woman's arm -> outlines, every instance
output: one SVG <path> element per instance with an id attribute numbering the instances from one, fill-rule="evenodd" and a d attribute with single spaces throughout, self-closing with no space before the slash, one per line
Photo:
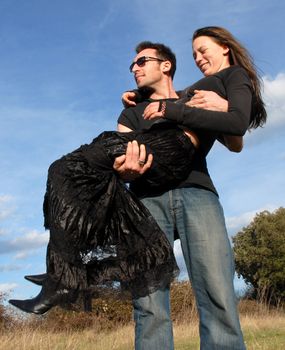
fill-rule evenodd
<path id="1" fill-rule="evenodd" d="M 194 95 L 191 99 L 191 100 L 185 103 L 187 107 L 192 107 L 215 111 L 228 112 L 228 101 L 224 98 L 223 98 L 215 92 L 214 91 L 200 90 L 194 90 Z"/>
<path id="2" fill-rule="evenodd" d="M 122 132 L 131 132 L 132 130 L 132 129 L 123 125 L 119 123 L 117 126 L 117 131 Z"/>
<path id="3" fill-rule="evenodd" d="M 228 148 L 231 152 L 233 152 L 238 153 L 242 151 L 243 147 L 243 137 L 241 136 L 236 136 L 224 135 L 220 135 L 222 136 L 218 137 L 218 141 Z"/>
<path id="4" fill-rule="evenodd" d="M 200 90 L 194 90 L 194 95 L 191 100 L 186 103 L 187 106 L 192 107 L 200 108 L 208 110 L 219 111 L 224 112 L 228 112 L 228 101 L 220 96 L 216 93 L 212 91 Z M 218 139 L 218 141 L 228 148 L 231 152 L 240 152 L 243 148 L 243 136 L 237 136 L 221 135 Z"/>
<path id="5" fill-rule="evenodd" d="M 152 119 L 164 117 L 190 129 L 196 129 L 212 131 L 237 136 L 243 136 L 247 130 L 249 125 L 251 114 L 252 93 L 251 84 L 246 72 L 242 69 L 237 68 L 232 71 L 228 75 L 225 83 L 226 87 L 227 97 L 229 104 L 228 112 L 224 112 L 208 110 L 197 108 L 189 107 L 185 105 L 166 101 L 163 109 L 164 113 L 158 112 L 158 108 L 153 103 L 148 105 L 144 112 L 144 119 Z"/>

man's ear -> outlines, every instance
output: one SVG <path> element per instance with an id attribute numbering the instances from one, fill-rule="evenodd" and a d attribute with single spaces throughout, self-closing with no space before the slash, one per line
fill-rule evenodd
<path id="1" fill-rule="evenodd" d="M 167 61 L 164 61 L 161 63 L 162 71 L 165 73 L 169 72 L 171 69 L 171 62 L 166 60 Z"/>

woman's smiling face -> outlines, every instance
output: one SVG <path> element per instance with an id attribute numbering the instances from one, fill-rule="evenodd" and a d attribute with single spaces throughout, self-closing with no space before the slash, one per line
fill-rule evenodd
<path id="1" fill-rule="evenodd" d="M 205 36 L 201 36 L 196 38 L 195 38 L 192 44 L 193 54 L 194 59 L 198 67 L 205 76 L 211 75 L 217 72 L 230 66 L 229 57 L 229 47 L 221 45 L 215 42 L 211 37 Z"/>

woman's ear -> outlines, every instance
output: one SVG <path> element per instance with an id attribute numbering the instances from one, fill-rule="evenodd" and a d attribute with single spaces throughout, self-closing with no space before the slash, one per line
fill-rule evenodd
<path id="1" fill-rule="evenodd" d="M 221 46 L 223 47 L 223 54 L 224 56 L 228 55 L 230 50 L 228 46 L 226 45 Z"/>

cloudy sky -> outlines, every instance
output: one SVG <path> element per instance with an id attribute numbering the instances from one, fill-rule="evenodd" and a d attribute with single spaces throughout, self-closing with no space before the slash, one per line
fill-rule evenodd
<path id="1" fill-rule="evenodd" d="M 224 207 L 229 233 L 233 235 L 250 222 L 256 213 L 266 210 L 272 211 L 285 205 L 284 191 L 285 155 L 285 67 L 284 26 L 285 3 L 277 0 L 205 0 L 201 3 L 193 0 L 81 0 L 0 0 L 0 217 L 0 291 L 8 292 L 16 298 L 26 298 L 37 295 L 39 289 L 23 279 L 24 274 L 41 273 L 45 271 L 45 252 L 49 234 L 43 229 L 42 201 L 44 193 L 47 169 L 50 163 L 64 154 L 91 140 L 102 131 L 115 129 L 117 118 L 122 108 L 120 97 L 123 91 L 136 87 L 128 67 L 134 56 L 134 45 L 143 40 L 160 41 L 170 46 L 177 55 L 178 67 L 175 79 L 175 88 L 180 89 L 201 78 L 201 74 L 193 63 L 191 49 L 191 35 L 196 28 L 212 25 L 225 26 L 248 48 L 261 72 L 264 82 L 264 97 L 267 103 L 268 121 L 265 128 L 246 134 L 244 150 L 239 154 L 231 153 L 221 146 L 216 144 L 208 158 L 208 166 Z M 178 244 L 176 250 L 177 260 L 181 262 L 181 253 Z M 187 276 L 182 264 L 181 277 Z M 243 283 L 236 281 L 236 287 L 240 289 Z"/>

